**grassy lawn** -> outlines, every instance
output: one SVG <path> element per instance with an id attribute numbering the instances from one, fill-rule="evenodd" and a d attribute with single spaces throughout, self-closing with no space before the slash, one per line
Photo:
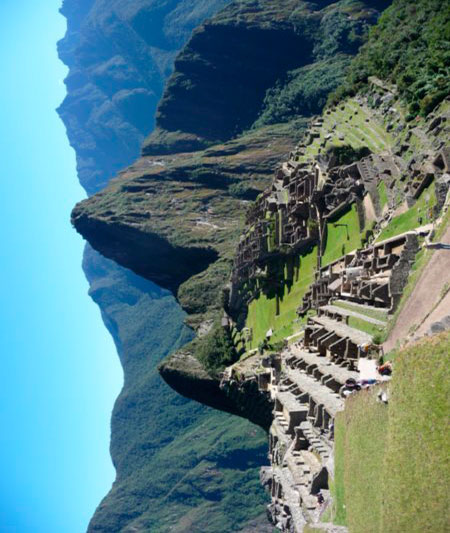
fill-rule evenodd
<path id="1" fill-rule="evenodd" d="M 450 407 L 449 395 L 450 367 L 450 336 L 448 332 L 441 335 L 426 339 L 414 347 L 400 352 L 396 358 L 395 377 L 391 391 L 391 400 L 389 408 L 388 441 L 384 467 L 386 474 L 383 481 L 383 490 L 385 500 L 381 530 L 390 533 L 405 531 L 415 533 L 448 531 L 448 498 L 450 474 L 450 461 L 448 451 L 448 415 Z"/>
<path id="2" fill-rule="evenodd" d="M 327 234 L 326 247 L 322 259 L 322 266 L 326 266 L 342 256 L 362 246 L 361 239 L 361 233 L 359 227 L 359 220 L 356 206 L 354 203 L 351 208 L 336 221 L 327 223 Z"/>
<path id="3" fill-rule="evenodd" d="M 434 206 L 436 201 L 435 194 L 435 187 L 434 182 L 424 190 L 415 205 L 403 213 L 393 218 L 388 225 L 377 238 L 377 242 L 390 238 L 431 222 L 428 216 L 428 210 Z M 419 222 L 419 217 L 422 217 L 422 223 Z"/>
<path id="4" fill-rule="evenodd" d="M 334 524 L 341 525 L 346 525 L 345 487 L 344 479 L 345 467 L 345 425 L 343 419 L 341 423 L 342 414 L 339 414 L 335 423 L 335 442 L 334 446 L 335 456 L 335 464 L 334 479 L 330 481 L 330 489 L 333 495 L 333 499 L 332 520 Z"/>
<path id="5" fill-rule="evenodd" d="M 448 496 L 450 473 L 450 462 L 448 452 L 448 414 L 450 406 L 449 396 L 450 332 L 427 339 L 398 353 L 390 388 L 389 404 L 385 405 L 376 401 L 377 388 L 358 393 L 347 400 L 345 411 L 337 415 L 335 427 L 335 477 L 332 489 L 335 499 L 335 521 L 345 519 L 351 533 L 431 533 L 448 531 Z"/>
<path id="6" fill-rule="evenodd" d="M 249 306 L 246 326 L 252 329 L 253 337 L 249 349 L 257 348 L 259 344 L 265 337 L 266 332 L 272 327 L 274 334 L 271 341 L 276 342 L 281 340 L 295 332 L 295 325 L 294 320 L 297 319 L 296 310 L 301 303 L 302 299 L 308 288 L 314 279 L 314 274 L 317 262 L 317 249 L 315 246 L 312 251 L 300 256 L 300 267 L 294 271 L 294 282 L 289 286 L 286 282 L 284 286 L 283 294 L 279 296 L 279 314 L 276 313 L 277 309 L 276 301 L 275 297 L 269 298 L 263 293 L 256 299 L 251 302 Z"/>

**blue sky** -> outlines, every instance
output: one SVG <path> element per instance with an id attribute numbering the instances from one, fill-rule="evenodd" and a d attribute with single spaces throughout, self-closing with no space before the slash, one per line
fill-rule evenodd
<path id="1" fill-rule="evenodd" d="M 83 242 L 71 227 L 69 220 L 71 208 L 84 194 L 76 179 L 74 154 L 67 141 L 64 128 L 55 111 L 65 95 L 63 81 L 66 71 L 56 55 L 56 42 L 65 32 L 65 22 L 58 12 L 61 0 L 0 0 L 0 170 L 0 266 L 0 344 L 1 348 L 0 393 L 0 532 L 68 533 L 85 531 L 89 518 L 113 481 L 114 473 L 109 456 L 109 422 L 111 409 L 122 383 L 122 375 L 112 341 L 102 324 L 99 310 L 87 295 L 88 286 L 81 269 Z"/>

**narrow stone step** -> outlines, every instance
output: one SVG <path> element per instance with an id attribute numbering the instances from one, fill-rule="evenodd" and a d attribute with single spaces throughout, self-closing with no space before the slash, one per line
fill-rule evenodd
<path id="1" fill-rule="evenodd" d="M 387 320 L 389 311 L 381 307 L 373 306 L 369 304 L 355 302 L 350 300 L 342 299 L 336 299 L 333 303 L 341 303 L 347 306 L 353 307 L 356 311 L 360 311 L 363 315 L 365 311 L 374 312 L 374 313 L 384 315 L 384 318 L 379 318 L 380 321 Z"/>
<path id="2" fill-rule="evenodd" d="M 327 305 L 320 308 L 323 312 L 333 314 L 337 314 L 344 317 L 354 317 L 365 321 L 366 322 L 382 327 L 385 327 L 387 322 L 376 319 L 363 314 L 336 306 L 332 305 Z"/>
<path id="3" fill-rule="evenodd" d="M 371 335 L 351 327 L 347 325 L 327 317 L 312 317 L 310 320 L 317 324 L 322 326 L 331 332 L 334 332 L 342 338 L 349 338 L 355 345 L 371 344 L 373 340 Z"/>
<path id="4" fill-rule="evenodd" d="M 355 371 L 352 371 L 334 363 L 327 358 L 300 348 L 295 345 L 289 348 L 289 352 L 296 358 L 289 366 L 293 367 L 297 366 L 298 367 L 316 365 L 317 368 L 323 376 L 330 376 L 342 385 L 350 378 L 355 379 L 359 379 L 359 373 Z M 304 365 L 301 364 L 303 360 Z"/>
<path id="5" fill-rule="evenodd" d="M 312 398 L 316 405 L 322 405 L 332 418 L 343 408 L 343 400 L 338 395 L 334 393 L 327 387 L 299 370 L 287 368 L 286 373 L 291 380 L 297 385 L 301 392 L 308 394 L 309 397 Z"/>

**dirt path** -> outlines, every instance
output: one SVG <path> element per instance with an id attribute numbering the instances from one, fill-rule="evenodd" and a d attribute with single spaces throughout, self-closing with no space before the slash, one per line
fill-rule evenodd
<path id="1" fill-rule="evenodd" d="M 389 337 L 383 346 L 386 353 L 394 348 L 398 343 L 403 345 L 414 326 L 419 326 L 417 333 L 425 334 L 432 323 L 440 320 L 450 314 L 450 298 L 448 294 L 433 311 L 433 308 L 441 297 L 443 288 L 446 283 L 450 284 L 450 250 L 436 249 L 428 264 L 419 279 L 413 292 L 404 306 L 398 317 L 396 324 Z M 450 245 L 450 226 L 440 241 Z M 426 316 L 431 312 L 430 316 Z"/>

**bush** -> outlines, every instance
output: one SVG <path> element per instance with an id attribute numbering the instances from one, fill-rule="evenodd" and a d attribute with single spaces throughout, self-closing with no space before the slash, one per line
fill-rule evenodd
<path id="1" fill-rule="evenodd" d="M 335 58 L 315 63 L 292 71 L 287 75 L 287 79 L 279 82 L 275 87 L 268 90 L 264 102 L 264 108 L 255 126 L 277 123 L 288 120 L 293 116 L 300 115 L 309 116 L 320 113 L 327 101 L 328 94 L 343 82 L 350 60 L 347 56 L 342 55 Z"/>
<path id="2" fill-rule="evenodd" d="M 336 146 L 332 147 L 328 150 L 328 154 L 330 157 L 334 156 L 335 160 L 334 164 L 338 166 L 350 164 L 363 158 L 371 154 L 370 150 L 366 147 L 361 147 L 356 149 L 349 145 L 345 145 L 341 146 Z"/>
<path id="3" fill-rule="evenodd" d="M 254 201 L 257 196 L 259 191 L 253 188 L 243 181 L 240 181 L 233 183 L 229 186 L 228 190 L 231 196 L 241 199 L 250 200 Z"/>
<path id="4" fill-rule="evenodd" d="M 366 84 L 369 76 L 376 76 L 394 83 L 398 86 L 400 95 L 408 105 L 410 114 L 415 115 L 420 114 L 425 115 L 432 111 L 450 92 L 450 52 L 447 44 L 450 39 L 450 3 L 439 0 L 419 0 L 415 2 L 408 0 L 394 0 L 391 6 L 381 16 L 377 25 L 370 30 L 368 42 L 364 45 L 356 58 L 352 61 L 345 83 L 328 98 L 329 105 L 334 105 L 347 96 L 351 96 Z"/>
<path id="5" fill-rule="evenodd" d="M 231 338 L 227 330 L 222 327 L 219 320 L 217 320 L 209 333 L 199 340 L 199 346 L 197 351 L 199 359 L 205 367 L 215 375 L 225 367 L 234 363 L 237 359 L 237 354 Z"/>

